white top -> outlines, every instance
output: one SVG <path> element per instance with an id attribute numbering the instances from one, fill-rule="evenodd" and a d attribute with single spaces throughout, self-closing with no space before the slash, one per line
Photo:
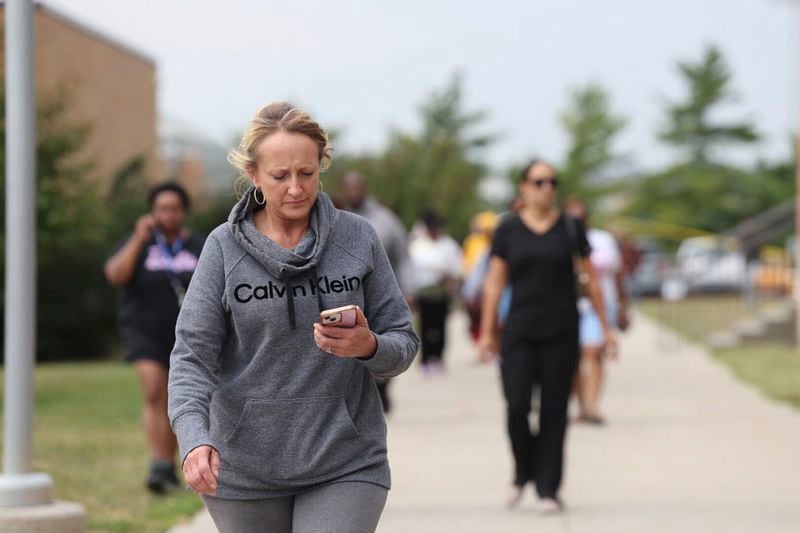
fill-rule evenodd
<path id="1" fill-rule="evenodd" d="M 413 283 L 416 290 L 441 284 L 446 275 L 457 279 L 461 272 L 461 251 L 457 241 L 446 235 L 442 235 L 434 241 L 427 233 L 414 239 L 410 244 L 409 251 L 413 268 Z"/>
<path id="2" fill-rule="evenodd" d="M 602 292 L 605 307 L 618 306 L 618 298 L 615 277 L 622 267 L 622 257 L 616 240 L 610 232 L 600 229 L 590 228 L 587 233 L 587 238 L 591 247 L 590 259 L 596 271 Z M 591 309 L 591 305 L 587 298 L 582 298 L 580 304 L 582 309 Z"/>

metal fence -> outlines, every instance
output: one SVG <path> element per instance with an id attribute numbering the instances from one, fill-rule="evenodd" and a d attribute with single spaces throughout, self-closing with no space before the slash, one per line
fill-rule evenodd
<path id="1" fill-rule="evenodd" d="M 745 222 L 720 236 L 683 228 L 678 232 L 661 232 L 658 239 L 640 237 L 640 258 L 628 281 L 630 292 L 644 310 L 676 331 L 681 336 L 658 341 L 661 346 L 670 347 L 684 338 L 722 348 L 755 342 L 796 343 L 794 314 L 796 267 L 794 259 L 794 206 L 791 200 Z"/>

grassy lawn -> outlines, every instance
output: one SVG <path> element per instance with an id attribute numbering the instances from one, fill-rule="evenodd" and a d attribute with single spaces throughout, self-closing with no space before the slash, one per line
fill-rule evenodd
<path id="1" fill-rule="evenodd" d="M 137 382 L 132 368 L 117 362 L 52 364 L 38 366 L 36 376 L 36 404 L 34 434 L 34 470 L 46 472 L 54 478 L 57 499 L 80 502 L 87 508 L 89 531 L 130 532 L 162 532 L 175 523 L 197 511 L 203 505 L 196 495 L 183 491 L 167 497 L 152 496 L 143 486 L 148 462 L 146 447 L 140 424 L 140 396 Z"/>
<path id="2" fill-rule="evenodd" d="M 784 345 L 766 344 L 714 351 L 715 357 L 727 364 L 740 379 L 752 383 L 766 395 L 775 399 L 788 402 L 796 408 L 800 408 L 800 354 L 795 348 Z"/>
<path id="3" fill-rule="evenodd" d="M 800 408 L 800 354 L 794 347 L 768 342 L 729 349 L 713 350 L 713 355 L 731 368 L 735 375 L 741 379 L 754 385 L 769 397 L 788 402 L 795 407 Z M 728 327 L 733 322 L 748 315 L 745 306 L 740 296 L 707 296 L 688 298 L 684 301 L 665 303 L 656 299 L 640 301 L 639 309 L 647 315 L 689 339 L 703 343 L 710 332 Z"/>
<path id="4" fill-rule="evenodd" d="M 666 302 L 657 298 L 650 298 L 642 300 L 638 303 L 638 308 L 647 315 L 693 341 L 705 342 L 709 334 L 715 331 L 727 329 L 734 321 L 747 317 L 748 313 L 743 299 L 736 295 L 706 295 L 687 298 L 681 301 L 673 302 Z"/>

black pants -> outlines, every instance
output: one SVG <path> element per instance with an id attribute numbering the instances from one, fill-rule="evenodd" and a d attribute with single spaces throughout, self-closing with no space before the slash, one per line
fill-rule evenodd
<path id="1" fill-rule="evenodd" d="M 416 301 L 419 310 L 422 347 L 421 358 L 422 365 L 433 362 L 441 361 L 443 355 L 445 344 L 445 330 L 446 320 L 449 308 L 449 299 L 445 298 L 426 298 L 422 296 L 417 296 Z"/>
<path id="2" fill-rule="evenodd" d="M 539 497 L 556 497 L 561 482 L 563 463 L 563 451 L 567 420 L 567 410 L 571 387 L 579 356 L 579 346 L 577 329 L 557 337 L 532 341 L 504 342 L 501 367 L 503 387 L 507 405 L 507 425 L 515 462 L 515 484 L 521 486 L 530 481 L 534 482 Z M 528 418 L 531 411 L 532 390 L 535 384 L 539 384 L 541 393 L 538 434 L 532 434 Z"/>

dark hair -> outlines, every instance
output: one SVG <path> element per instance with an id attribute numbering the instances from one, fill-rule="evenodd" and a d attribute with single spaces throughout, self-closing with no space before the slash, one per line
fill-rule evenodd
<path id="1" fill-rule="evenodd" d="M 421 219 L 425 226 L 429 228 L 443 228 L 443 220 L 434 210 L 430 209 L 425 209 L 421 215 Z"/>
<path id="2" fill-rule="evenodd" d="M 190 198 L 186 190 L 180 184 L 173 182 L 167 182 L 155 186 L 150 189 L 147 199 L 149 208 L 152 209 L 157 198 L 161 193 L 168 192 L 173 192 L 179 196 L 183 207 L 186 211 L 190 211 L 191 203 Z"/>
<path id="3" fill-rule="evenodd" d="M 541 159 L 534 158 L 523 168 L 518 177 L 518 183 L 522 183 L 526 181 L 529 171 L 535 166 L 540 164 L 549 167 L 553 171 L 554 177 L 558 178 L 558 173 L 555 167 L 551 164 Z"/>

